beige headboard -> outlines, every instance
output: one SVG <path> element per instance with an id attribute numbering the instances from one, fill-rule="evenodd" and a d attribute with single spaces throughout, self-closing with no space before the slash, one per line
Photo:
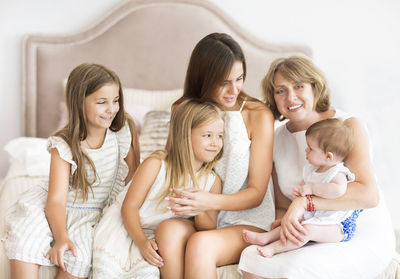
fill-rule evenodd
<path id="1" fill-rule="evenodd" d="M 240 43 L 245 53 L 248 65 L 248 72 L 244 90 L 255 97 L 261 97 L 260 82 L 272 60 L 277 57 L 295 54 L 305 54 L 311 57 L 311 51 L 307 46 L 268 43 L 256 38 L 243 29 L 220 9 L 208 1 L 200 0 L 135 0 L 123 4 L 99 21 L 91 28 L 78 34 L 54 36 L 29 35 L 24 42 L 23 73 L 23 114 L 25 136 L 46 137 L 56 129 L 59 118 L 59 104 L 62 99 L 62 82 L 73 68 L 84 61 L 103 64 L 117 72 L 124 87 L 157 90 L 182 88 L 188 60 L 192 50 L 197 42 L 206 35 L 213 32 L 224 32 L 229 34 Z"/>

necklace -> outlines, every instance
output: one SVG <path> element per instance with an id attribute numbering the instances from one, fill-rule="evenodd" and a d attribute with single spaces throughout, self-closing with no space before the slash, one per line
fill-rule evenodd
<path id="1" fill-rule="evenodd" d="M 89 148 L 92 149 L 93 149 L 89 143 L 86 137 L 85 141 Z"/>

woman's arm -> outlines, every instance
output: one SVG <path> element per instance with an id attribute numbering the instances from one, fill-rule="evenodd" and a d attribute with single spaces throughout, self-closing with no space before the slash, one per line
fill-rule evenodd
<path id="1" fill-rule="evenodd" d="M 178 198 L 171 197 L 171 201 L 180 205 L 180 207 L 173 207 L 172 210 L 178 215 L 195 215 L 207 210 L 228 210 L 235 211 L 253 208 L 261 204 L 267 189 L 272 167 L 272 162 L 274 122 L 272 114 L 268 108 L 259 103 L 258 106 L 248 112 L 247 121 L 247 127 L 251 140 L 248 184 L 245 190 L 232 194 L 214 194 L 201 191 L 192 192 L 188 191 L 174 191 Z"/>
<path id="2" fill-rule="evenodd" d="M 127 231 L 138 247 L 142 255 L 147 261 L 153 265 L 158 266 L 162 266 L 162 259 L 156 251 L 158 248 L 154 240 L 149 240 L 143 231 L 139 215 L 139 210 L 145 199 L 147 194 L 154 182 L 158 174 L 161 167 L 161 162 L 158 158 L 150 157 L 143 161 L 143 162 L 139 167 L 133 178 L 132 182 L 123 202 L 121 212 L 123 222 Z"/>
<path id="3" fill-rule="evenodd" d="M 75 246 L 69 238 L 66 229 L 66 205 L 68 196 L 70 169 L 71 165 L 60 157 L 57 149 L 53 148 L 51 151 L 51 156 L 50 169 L 48 194 L 45 209 L 45 214 L 54 238 L 55 244 L 48 252 L 46 256 L 54 264 L 60 267 L 65 271 L 64 260 L 63 262 L 64 251 L 71 250 L 73 255 L 76 255 Z"/>
<path id="4" fill-rule="evenodd" d="M 203 213 L 196 216 L 195 216 L 194 220 L 195 226 L 198 231 L 205 230 L 215 229 L 217 224 L 217 219 L 218 211 L 216 210 L 210 210 L 203 212 Z M 219 194 L 223 191 L 222 190 L 221 180 L 217 175 L 214 182 L 214 183 L 210 190 L 210 193 Z"/>
<path id="5" fill-rule="evenodd" d="M 136 126 L 132 118 L 127 114 L 127 120 L 130 130 L 132 140 L 129 149 L 127 156 L 125 160 L 129 168 L 129 171 L 127 176 L 125 180 L 125 186 L 132 178 L 134 173 L 138 167 L 140 163 L 140 148 Z"/>

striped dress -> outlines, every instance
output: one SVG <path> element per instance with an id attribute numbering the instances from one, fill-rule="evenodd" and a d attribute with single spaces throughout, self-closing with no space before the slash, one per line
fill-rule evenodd
<path id="1" fill-rule="evenodd" d="M 87 201 L 83 203 L 79 192 L 74 204 L 76 191 L 70 186 L 66 209 L 66 223 L 68 236 L 76 247 L 76 257 L 68 250 L 64 255 L 64 261 L 67 272 L 74 276 L 81 277 L 88 277 L 91 268 L 92 254 L 92 245 L 94 234 L 94 230 L 101 216 L 103 208 L 107 205 L 111 204 L 117 195 L 125 187 L 125 179 L 128 173 L 129 169 L 124 159 L 128 153 L 131 142 L 131 134 L 127 122 L 120 131 L 114 132 L 108 129 L 102 146 L 98 149 L 84 149 L 94 163 L 97 173 L 96 182 L 92 185 L 93 193 L 89 191 Z M 6 218 L 6 228 L 5 247 L 8 258 L 48 266 L 53 265 L 44 257 L 54 243 L 53 236 L 44 211 L 47 197 L 48 185 L 38 185 L 24 193 L 19 200 L 8 210 Z M 72 154 L 69 145 L 60 138 L 52 136 L 48 140 L 48 152 L 53 148 L 57 149 L 61 158 L 71 164 L 70 183 L 77 166 L 72 159 Z M 94 176 L 93 172 L 87 163 L 86 167 L 90 182 Z"/>

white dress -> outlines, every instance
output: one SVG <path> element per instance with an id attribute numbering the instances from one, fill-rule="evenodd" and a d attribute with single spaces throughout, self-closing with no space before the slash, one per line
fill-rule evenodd
<path id="1" fill-rule="evenodd" d="M 117 196 L 117 201 L 108 208 L 96 229 L 94 240 L 93 255 L 93 279 L 97 279 L 101 278 L 108 279 L 159 279 L 160 275 L 158 267 L 149 264 L 141 255 L 140 251 L 131 238 L 125 228 L 122 219 L 120 211 L 127 189 Z M 165 190 L 165 177 L 166 171 L 165 162 L 162 160 L 160 170 L 143 203 L 139 211 L 140 221 L 144 232 L 149 239 L 154 239 L 154 232 L 160 222 L 164 220 L 176 217 L 171 211 L 166 208 L 169 204 L 166 200 L 159 201 L 160 194 Z M 199 187 L 209 192 L 214 182 L 216 176 L 213 172 L 209 175 L 200 177 L 198 183 Z M 189 218 L 189 216 L 178 216 L 182 218 Z M 187 188 L 193 188 L 189 184 Z"/>
<path id="2" fill-rule="evenodd" d="M 125 186 L 125 180 L 129 169 L 124 159 L 128 153 L 131 142 L 131 134 L 127 122 L 120 131 L 114 132 L 108 129 L 102 147 L 98 149 L 84 149 L 94 163 L 97 173 L 97 178 L 92 187 L 94 192 L 89 191 L 87 201 L 83 203 L 79 190 L 77 199 L 74 204 L 76 191 L 70 186 L 66 209 L 66 223 L 68 236 L 76 246 L 77 254 L 75 258 L 70 251 L 65 252 L 64 261 L 67 272 L 74 276 L 81 277 L 88 277 L 91 268 L 92 248 L 94 229 L 100 218 L 103 208 L 114 200 L 116 196 Z M 16 204 L 7 211 L 6 222 L 5 249 L 9 259 L 14 259 L 46 266 L 53 266 L 45 256 L 54 242 L 52 233 L 46 218 L 44 210 L 47 198 L 48 185 L 39 185 L 24 193 Z M 77 167 L 76 163 L 72 160 L 72 155 L 69 145 L 61 138 L 52 136 L 48 141 L 48 151 L 56 147 L 61 158 L 71 164 L 70 181 Z M 86 167 L 90 182 L 93 177 L 93 173 L 88 163 Z"/>
<path id="3" fill-rule="evenodd" d="M 278 254 L 270 258 L 262 257 L 256 249 L 256 245 L 250 246 L 243 250 L 239 264 L 239 270 L 244 271 L 268 278 L 339 278 L 343 279 L 364 278 L 374 278 L 383 272 L 391 261 L 394 251 L 394 236 L 390 216 L 387 210 L 383 196 L 380 193 L 380 203 L 376 208 L 366 209 L 362 212 L 357 220 L 357 230 L 351 241 L 334 243 L 309 243 L 298 249 Z M 302 169 L 306 162 L 305 150 L 306 144 L 305 131 L 292 133 L 287 130 L 286 125 L 283 125 L 276 130 L 274 142 L 274 161 L 280 188 L 282 192 L 286 197 L 291 199 L 291 192 L 294 185 L 298 185 L 302 180 Z M 344 120 L 352 116 L 337 110 L 335 117 Z"/>
<path id="4" fill-rule="evenodd" d="M 224 130 L 224 149 L 222 158 L 217 162 L 216 171 L 222 182 L 223 188 L 223 194 L 231 194 L 239 192 L 247 187 L 250 156 L 250 148 L 251 142 L 248 136 L 247 130 L 241 112 L 246 102 L 243 103 L 239 111 L 226 111 Z M 273 194 L 273 188 L 272 183 L 269 183 L 267 191 L 261 204 L 257 207 L 245 210 L 235 211 L 220 211 L 218 217 L 218 227 L 222 227 L 236 225 L 248 225 L 260 228 L 268 231 L 271 223 L 275 220 L 275 210 Z"/>

